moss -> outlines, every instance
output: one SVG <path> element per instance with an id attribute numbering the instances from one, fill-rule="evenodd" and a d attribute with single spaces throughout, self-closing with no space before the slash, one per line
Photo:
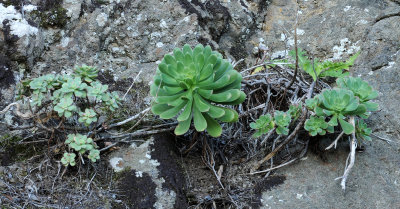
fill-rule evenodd
<path id="1" fill-rule="evenodd" d="M 0 147 L 2 147 L 5 151 L 3 158 L 4 163 L 3 161 L 2 163 L 8 164 L 13 162 L 17 162 L 24 161 L 41 152 L 45 147 L 43 146 L 36 147 L 34 144 L 22 144 L 18 143 L 24 138 L 22 138 L 18 136 L 12 136 L 8 134 L 6 134 L 0 137 Z"/>
<path id="2" fill-rule="evenodd" d="M 40 22 L 40 26 L 46 28 L 52 27 L 63 28 L 67 23 L 69 18 L 67 15 L 67 10 L 61 7 L 57 7 L 59 8 L 54 8 L 48 11 L 39 12 Z"/>
<path id="3" fill-rule="evenodd" d="M 98 5 L 104 5 L 109 4 L 109 0 L 93 0 L 93 2 L 92 0 L 93 4 Z"/>
<path id="4" fill-rule="evenodd" d="M 115 182 L 116 182 L 122 178 L 126 176 L 131 172 L 131 168 L 129 167 L 125 167 L 122 171 L 118 172 L 114 172 L 113 176 L 112 177 L 112 181 Z"/>

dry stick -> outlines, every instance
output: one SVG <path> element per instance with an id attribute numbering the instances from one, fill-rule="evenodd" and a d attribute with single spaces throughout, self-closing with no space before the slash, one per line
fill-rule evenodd
<path id="1" fill-rule="evenodd" d="M 298 157 L 287 162 L 275 167 L 261 171 L 257 171 L 257 172 L 250 173 L 250 175 L 263 173 L 272 171 L 273 170 L 283 167 L 292 163 L 299 159 L 301 159 L 306 153 L 308 149 L 308 142 L 307 140 L 306 146 L 303 150 L 299 157 Z"/>
<path id="2" fill-rule="evenodd" d="M 148 112 L 151 108 L 149 107 L 147 108 L 141 112 L 123 121 L 109 125 L 108 128 L 110 128 L 123 125 L 133 120 L 137 119 L 143 115 L 144 114 Z"/>
<path id="3" fill-rule="evenodd" d="M 211 149 L 207 142 L 207 139 L 204 135 L 203 140 L 203 155 L 202 157 L 203 161 L 209 169 L 211 169 L 217 180 L 223 190 L 225 190 L 225 188 L 221 181 L 217 172 L 215 169 L 215 165 L 214 154 L 213 150 Z"/>
<path id="4" fill-rule="evenodd" d="M 139 130 L 132 133 L 130 133 L 122 135 L 119 135 L 107 137 L 104 138 L 121 138 L 130 136 L 131 137 L 146 136 L 161 133 L 170 131 L 174 129 L 175 127 L 176 126 L 172 126 L 172 127 L 164 129 L 156 130 Z M 110 148 L 115 146 L 117 144 L 121 142 L 125 142 L 128 140 L 121 140 L 99 150 L 101 152 L 106 150 Z"/>
<path id="5" fill-rule="evenodd" d="M 335 141 L 330 144 L 325 150 L 329 150 L 330 149 L 334 146 L 335 150 L 336 149 L 337 143 L 339 139 L 343 136 L 344 132 L 345 131 L 342 131 L 339 136 L 335 139 Z"/>
<path id="6" fill-rule="evenodd" d="M 349 152 L 350 161 L 349 165 L 346 168 L 344 172 L 344 175 L 341 177 L 336 178 L 335 180 L 342 179 L 341 182 L 342 189 L 345 190 L 346 186 L 346 181 L 349 174 L 351 170 L 354 165 L 355 159 L 355 151 L 357 146 L 357 142 L 355 134 L 355 132 L 353 132 L 350 144 L 350 154 Z M 355 123 L 354 116 L 352 116 L 349 121 L 353 126 L 355 129 Z"/>
<path id="7" fill-rule="evenodd" d="M 297 32 L 298 16 L 298 11 L 296 17 L 296 22 L 294 28 L 294 33 L 295 55 L 296 56 L 295 63 L 295 69 L 293 77 L 291 81 L 286 87 L 282 96 L 280 97 L 281 99 L 279 103 L 280 104 L 281 104 L 283 100 L 286 95 L 287 91 L 293 84 L 296 79 L 297 74 L 298 70 L 298 59 L 299 61 L 298 54 L 297 36 Z"/>
<path id="8" fill-rule="evenodd" d="M 261 145 L 263 145 L 274 132 L 275 132 L 276 128 L 275 126 L 271 131 L 268 132 L 268 133 L 264 138 L 260 144 Z"/>
<path id="9" fill-rule="evenodd" d="M 133 86 L 137 80 L 142 71 L 143 70 L 140 70 L 136 77 L 134 79 L 131 85 L 128 89 L 124 95 L 122 99 L 125 99 L 126 96 Z"/>
<path id="10" fill-rule="evenodd" d="M 375 137 L 388 143 L 388 144 L 393 143 L 398 143 L 400 142 L 396 142 L 390 139 L 385 138 L 377 135 L 375 134 L 370 134 L 373 135 Z"/>

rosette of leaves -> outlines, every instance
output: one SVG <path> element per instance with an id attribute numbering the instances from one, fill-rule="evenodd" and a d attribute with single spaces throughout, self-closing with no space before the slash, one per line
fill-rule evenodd
<path id="1" fill-rule="evenodd" d="M 80 123 L 84 123 L 87 127 L 88 126 L 93 122 L 97 121 L 97 116 L 96 118 L 97 114 L 96 113 L 93 109 L 87 108 L 86 107 L 85 112 L 81 112 L 79 113 L 80 117 L 78 120 Z"/>
<path id="2" fill-rule="evenodd" d="M 86 97 L 87 94 L 86 93 L 87 84 L 83 82 L 82 81 L 80 77 L 71 77 L 67 79 L 67 82 L 62 84 L 62 88 L 59 90 L 63 93 L 68 97 L 68 96 L 72 96 L 72 94 L 73 94 L 78 97 Z"/>
<path id="3" fill-rule="evenodd" d="M 260 116 L 255 122 L 250 123 L 250 126 L 251 128 L 256 130 L 256 131 L 253 135 L 254 138 L 260 137 L 262 135 L 267 133 L 275 127 L 275 124 L 271 115 L 269 114 L 268 114 Z"/>
<path id="4" fill-rule="evenodd" d="M 66 141 L 65 142 L 69 147 L 70 148 L 78 152 L 82 155 L 83 154 L 88 151 L 89 152 L 88 157 L 92 162 L 95 162 L 100 159 L 100 151 L 95 148 L 95 145 L 92 139 L 84 135 L 80 134 L 69 134 Z M 64 153 L 64 158 L 63 156 L 62 161 L 67 162 L 73 166 L 74 165 L 75 165 L 75 153 Z M 64 163 L 63 164 L 67 166 L 68 164 Z M 73 158 L 70 156 L 73 154 Z M 73 165 L 71 163 L 73 159 Z"/>
<path id="5" fill-rule="evenodd" d="M 200 132 L 206 130 L 213 137 L 217 137 L 221 135 L 222 129 L 219 122 L 234 122 L 238 120 L 238 115 L 236 111 L 232 109 L 220 106 L 221 105 L 234 105 L 242 103 L 245 99 L 246 95 L 240 90 L 242 77 L 227 60 L 222 59 L 222 55 L 216 51 L 212 51 L 210 46 L 202 47 L 204 46 L 199 44 L 193 50 L 189 45 L 185 45 L 183 49 L 175 48 L 172 55 L 166 55 L 158 67 L 151 89 L 151 95 L 155 97 L 155 101 L 152 107 L 152 112 L 164 119 L 170 119 L 178 115 L 177 119 L 179 123 L 175 130 L 175 135 L 181 135 L 187 132 L 193 119 L 195 129 Z"/>
<path id="6" fill-rule="evenodd" d="M 359 98 L 360 103 L 365 105 L 367 109 L 367 111 L 376 111 L 378 108 L 378 104 L 373 102 L 370 102 L 370 100 L 374 99 L 378 96 L 378 92 L 373 90 L 373 89 L 368 83 L 364 81 L 360 78 L 350 77 L 344 77 L 346 78 L 341 78 L 336 81 L 337 85 L 341 88 L 344 88 L 349 90 L 353 92 L 355 96 Z"/>
<path id="7" fill-rule="evenodd" d="M 99 82 L 100 81 L 94 81 L 96 82 L 92 82 L 90 86 L 87 87 L 87 95 L 93 97 L 97 99 L 95 100 L 101 100 L 103 96 L 107 92 L 108 88 L 108 85 L 104 85 Z"/>
<path id="8" fill-rule="evenodd" d="M 274 115 L 274 120 L 277 127 L 276 128 L 276 133 L 280 135 L 288 135 L 289 130 L 288 127 L 291 121 L 291 117 L 290 114 L 287 113 L 282 111 L 276 111 Z"/>
<path id="9" fill-rule="evenodd" d="M 107 92 L 108 93 L 103 94 L 101 98 L 105 105 L 108 110 L 115 111 L 116 108 L 118 108 L 118 105 L 121 104 L 121 100 L 116 91 L 111 93 Z"/>
<path id="10" fill-rule="evenodd" d="M 72 98 L 68 97 L 63 97 L 65 98 L 60 99 L 59 103 L 55 106 L 54 107 L 54 111 L 56 111 L 60 117 L 64 116 L 67 118 L 71 117 L 73 113 L 77 111 L 77 107 L 75 106 Z"/>
<path id="11" fill-rule="evenodd" d="M 302 111 L 302 105 L 300 104 L 292 104 L 291 106 L 290 104 L 289 110 L 287 112 L 291 117 L 293 120 L 297 120 L 299 117 Z"/>
<path id="12" fill-rule="evenodd" d="M 50 91 L 58 87 L 60 84 L 59 80 L 60 76 L 52 74 L 48 74 L 31 80 L 28 85 L 29 85 L 30 89 L 33 90 L 31 97 L 31 105 L 34 106 L 41 106 L 46 94 Z"/>
<path id="13" fill-rule="evenodd" d="M 83 154 L 87 151 L 93 150 L 94 148 L 93 141 L 92 139 L 85 136 L 86 135 L 78 134 L 69 134 L 67 139 L 64 144 L 68 144 L 68 146 L 81 154 Z"/>
<path id="14" fill-rule="evenodd" d="M 325 120 L 325 117 L 321 116 L 312 116 L 308 119 L 307 119 L 304 126 L 305 130 L 307 130 L 311 136 L 316 136 L 317 134 L 321 135 L 325 135 L 326 133 L 326 129 L 328 128 L 328 124 Z"/>
<path id="15" fill-rule="evenodd" d="M 354 132 L 354 126 L 345 120 L 346 116 L 352 116 L 361 115 L 365 113 L 366 109 L 365 105 L 359 103 L 359 98 L 355 97 L 352 91 L 345 89 L 333 89 L 331 90 L 326 90 L 322 92 L 318 98 L 319 102 L 316 103 L 320 104 L 314 108 L 316 115 L 321 116 L 332 116 L 328 124 L 330 126 L 337 126 L 339 122 L 345 134 L 349 134 Z"/>
<path id="16" fill-rule="evenodd" d="M 368 128 L 366 123 L 362 120 L 357 120 L 356 125 L 356 137 L 359 139 L 363 139 L 369 141 L 371 141 L 371 137 L 370 136 L 372 132 L 373 131 L 369 128 Z"/>
<path id="17" fill-rule="evenodd" d="M 93 149 L 91 150 L 90 151 L 88 156 L 88 160 L 89 159 L 93 162 L 95 162 L 100 159 L 100 151 L 95 149 Z"/>
<path id="18" fill-rule="evenodd" d="M 62 159 L 61 157 L 61 162 L 64 166 L 68 166 L 69 165 L 74 166 L 76 165 L 75 161 L 75 157 L 76 157 L 75 153 L 64 153 Z"/>
<path id="19" fill-rule="evenodd" d="M 98 71 L 100 71 L 94 67 L 90 67 L 90 66 L 83 65 L 83 66 L 75 68 L 74 72 L 85 81 L 90 83 L 96 79 L 98 75 Z"/>

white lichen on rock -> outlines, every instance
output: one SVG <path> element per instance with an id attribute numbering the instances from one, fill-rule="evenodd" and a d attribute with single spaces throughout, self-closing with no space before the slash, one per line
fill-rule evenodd
<path id="1" fill-rule="evenodd" d="M 23 18 L 22 14 L 15 9 L 14 6 L 11 5 L 7 7 L 4 7 L 4 5 L 0 3 L 0 23 L 3 23 L 4 20 L 8 20 L 10 21 L 6 24 L 11 27 L 10 28 L 10 33 L 19 37 L 22 37 L 26 35 L 36 35 L 38 32 L 38 28 L 32 26 Z M 27 7 L 27 11 L 28 10 L 34 9 L 34 7 Z M 0 28 L 3 28 L 3 24 L 0 24 Z"/>
<path id="2" fill-rule="evenodd" d="M 100 13 L 96 18 L 96 19 L 98 26 L 102 27 L 105 26 L 108 20 L 108 15 L 105 13 Z"/>

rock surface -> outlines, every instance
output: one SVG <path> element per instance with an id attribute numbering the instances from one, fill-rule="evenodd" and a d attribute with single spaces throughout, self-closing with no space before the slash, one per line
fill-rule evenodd
<path id="1" fill-rule="evenodd" d="M 400 84 L 398 80 L 400 69 L 400 2 L 396 0 L 354 0 L 322 1 L 301 0 L 297 9 L 296 0 L 249 1 L 243 0 L 232 1 L 228 0 L 179 0 L 175 1 L 155 0 L 142 1 L 138 0 L 83 1 L 65 0 L 59 3 L 49 0 L 44 1 L 32 0 L 23 2 L 38 8 L 13 5 L 11 1 L 0 1 L 0 109 L 14 100 L 17 84 L 20 80 L 52 72 L 68 72 L 75 66 L 83 64 L 92 65 L 100 69 L 107 78 L 116 82 L 125 82 L 142 72 L 138 79 L 146 84 L 150 82 L 159 60 L 175 47 L 180 47 L 187 43 L 194 45 L 198 43 L 208 44 L 232 60 L 246 60 L 238 67 L 245 68 L 254 64 L 260 49 L 268 48 L 269 56 L 273 58 L 285 55 L 294 46 L 294 26 L 297 18 L 297 32 L 299 46 L 320 59 L 343 60 L 361 49 L 361 54 L 351 70 L 353 75 L 362 77 L 378 90 L 380 110 L 368 121 L 377 135 L 389 138 L 395 142 L 390 145 L 375 139 L 364 153 L 357 155 L 357 163 L 350 176 L 348 191 L 343 194 L 338 183 L 332 180 L 342 174 L 347 152 L 343 150 L 330 157 L 328 164 L 324 164 L 316 157 L 310 154 L 306 160 L 278 171 L 282 175 L 287 176 L 284 184 L 262 194 L 263 208 L 325 208 L 329 205 L 358 208 L 399 208 L 400 160 L 399 152 L 400 134 L 400 112 L 398 105 L 400 98 Z M 136 182 L 151 178 L 154 184 L 149 183 L 149 191 L 155 190 L 157 203 L 167 207 L 180 201 L 185 204 L 183 200 L 167 199 L 180 193 L 177 188 L 164 192 L 157 168 L 157 163 L 149 167 L 144 166 L 131 157 L 141 153 L 144 160 L 149 161 L 145 154 L 151 150 L 146 143 L 132 150 L 118 153 L 122 160 L 131 155 L 127 162 L 136 163 L 129 178 Z M 16 34 L 12 29 L 12 21 L 22 20 L 29 32 Z M 6 115 L 7 121 L 13 123 L 11 115 Z M 160 201 L 160 193 L 169 198 Z"/>

